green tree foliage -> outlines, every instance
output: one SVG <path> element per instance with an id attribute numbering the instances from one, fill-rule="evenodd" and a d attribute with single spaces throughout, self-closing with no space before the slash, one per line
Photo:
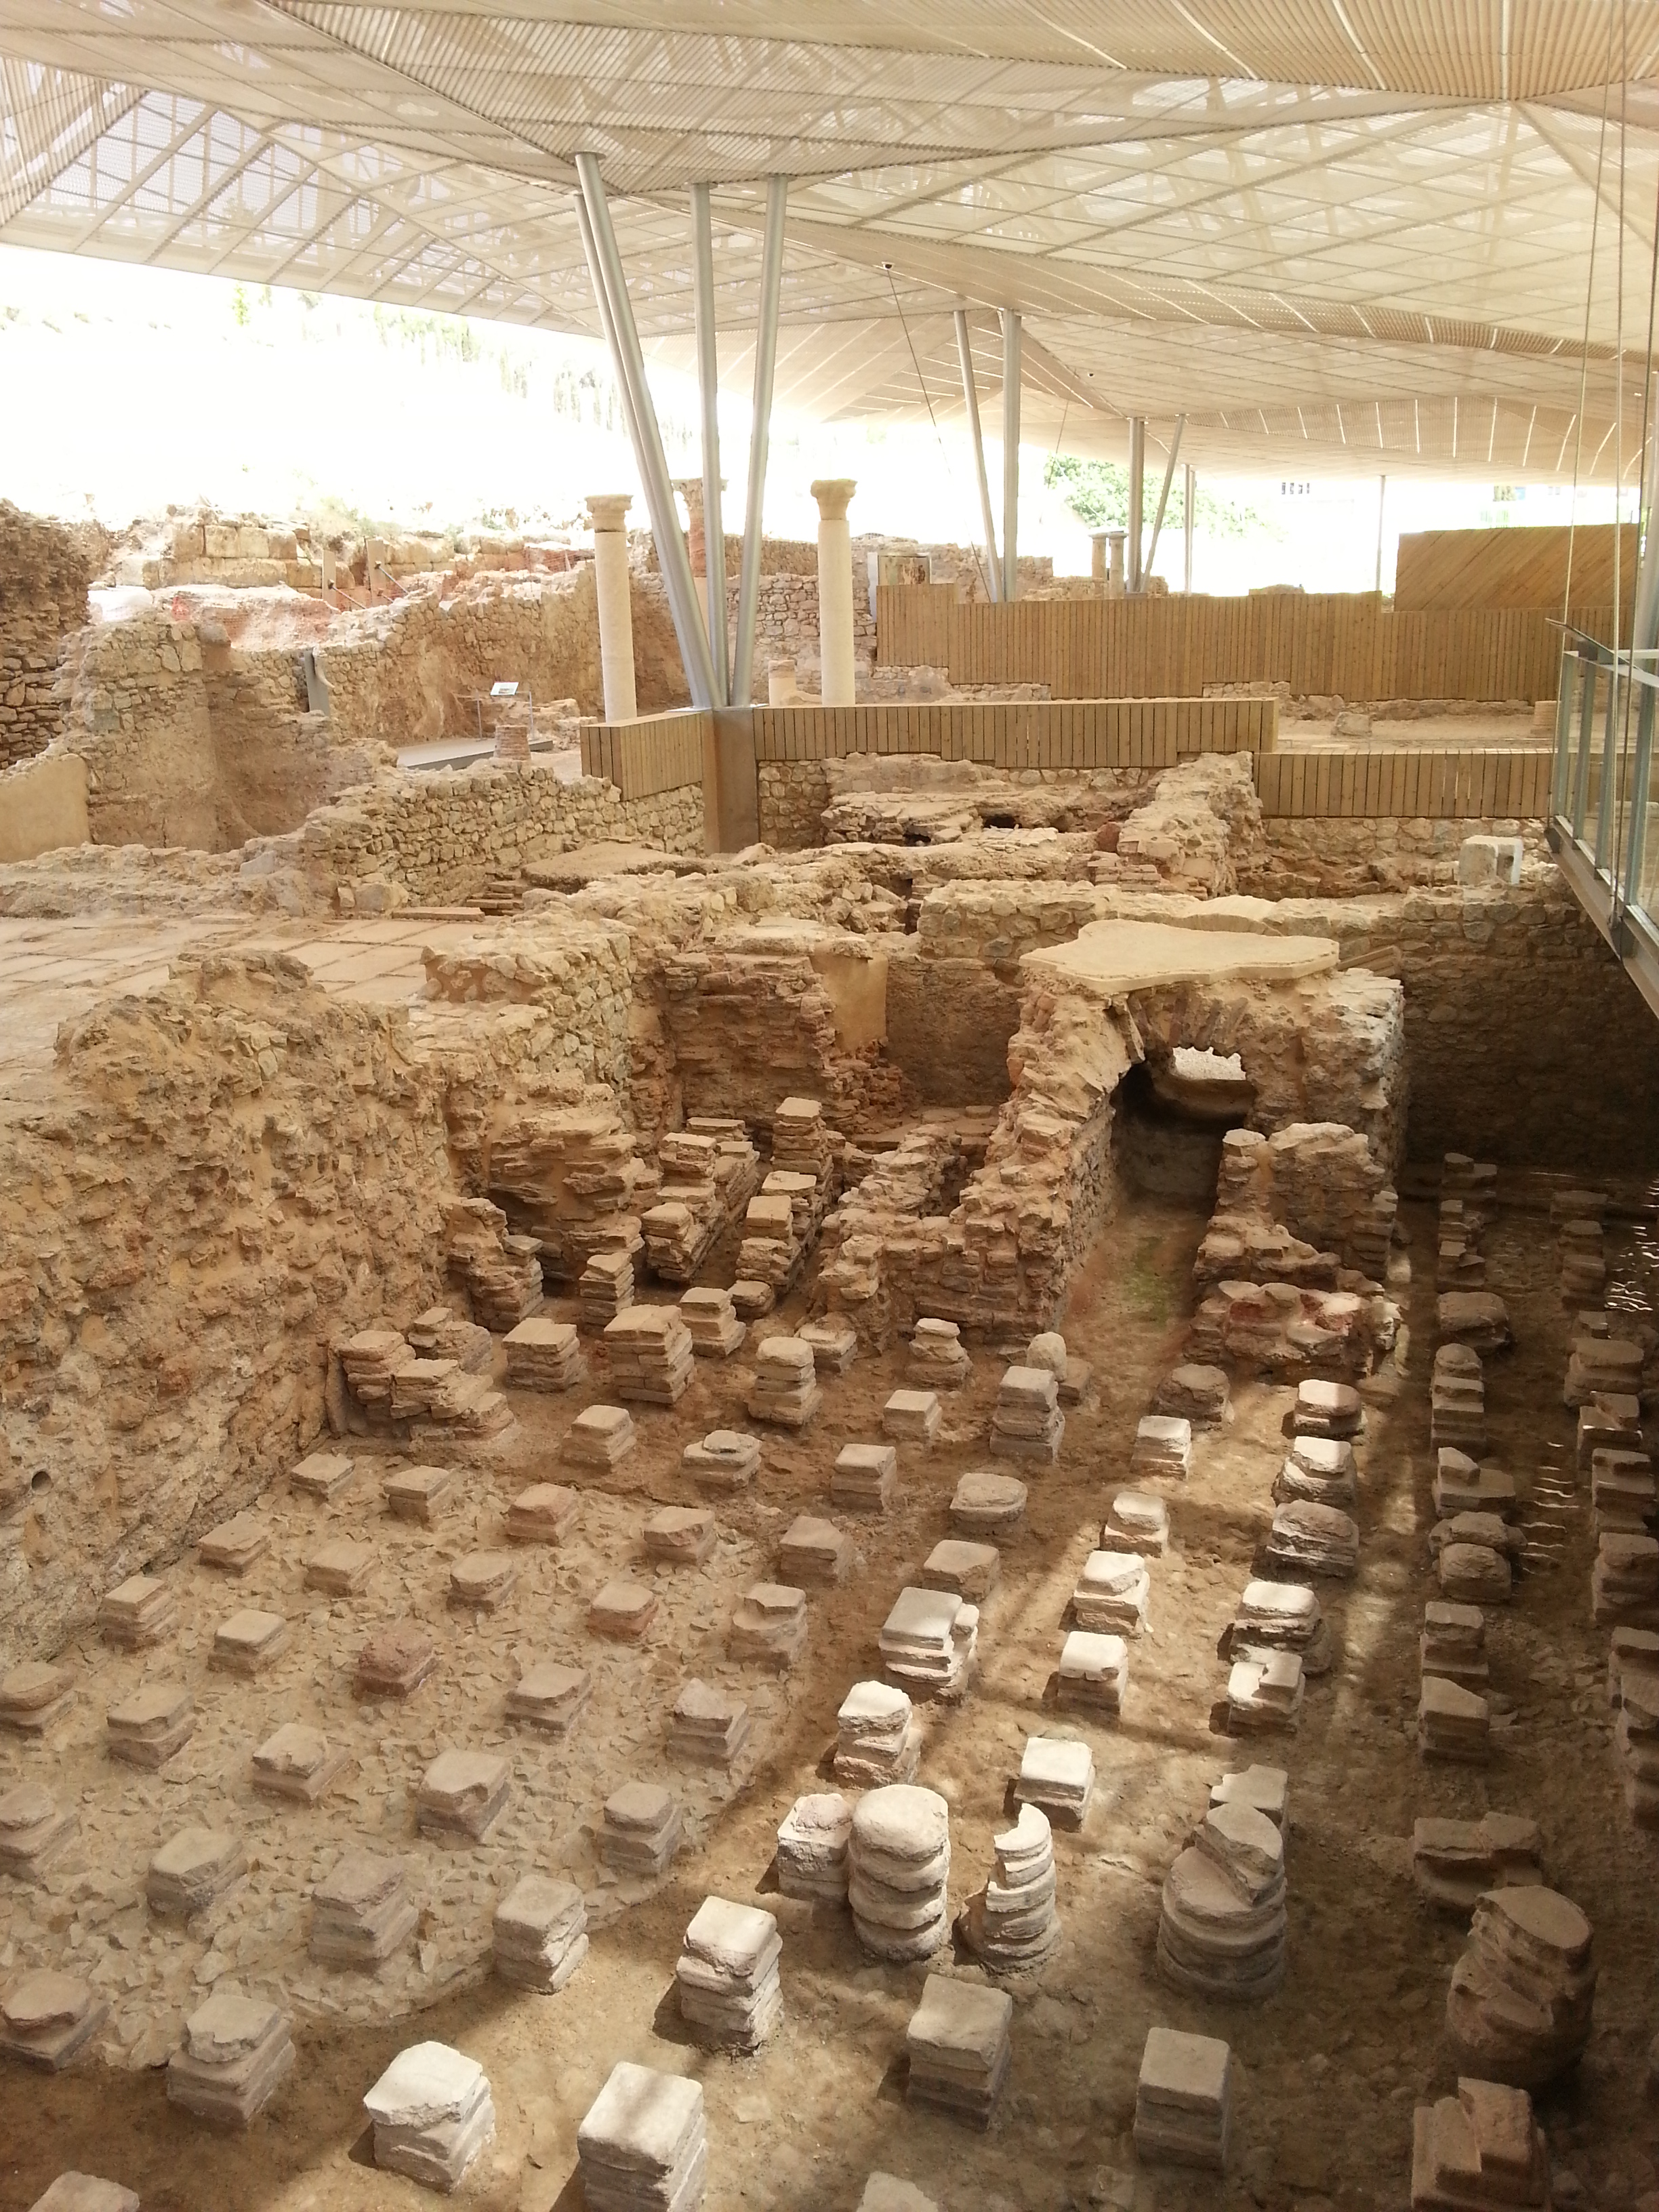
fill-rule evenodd
<path id="1" fill-rule="evenodd" d="M 1127 526 L 1129 510 L 1129 487 L 1127 469 L 1111 462 L 1056 453 L 1045 464 L 1044 480 L 1048 488 L 1061 488 L 1066 505 L 1091 531 Z M 1241 537 L 1257 532 L 1272 532 L 1273 526 L 1254 508 L 1217 499 L 1200 486 L 1195 501 L 1194 527 L 1210 537 Z M 1163 528 L 1178 533 L 1184 528 L 1184 479 L 1178 471 L 1171 485 Z M 1148 529 L 1156 513 L 1162 472 L 1149 469 L 1143 487 L 1143 526 Z"/>

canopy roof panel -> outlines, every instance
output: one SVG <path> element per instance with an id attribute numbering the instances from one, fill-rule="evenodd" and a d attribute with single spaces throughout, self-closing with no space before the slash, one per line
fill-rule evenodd
<path id="1" fill-rule="evenodd" d="M 641 333 L 657 358 L 690 366 L 690 182 L 712 185 L 723 380 L 747 389 L 767 175 L 792 178 L 777 398 L 821 415 L 960 416 L 951 309 L 970 309 L 985 399 L 994 402 L 1000 357 L 992 310 L 1013 307 L 1027 319 L 1027 434 L 1115 453 L 1129 414 L 1188 418 L 1185 453 L 1206 465 L 1448 471 L 1631 478 L 1638 470 L 1659 161 L 1659 0 L 678 0 L 356 5 L 307 0 L 0 0 L 0 240 L 599 335 L 572 199 L 576 152 L 600 156 Z"/>

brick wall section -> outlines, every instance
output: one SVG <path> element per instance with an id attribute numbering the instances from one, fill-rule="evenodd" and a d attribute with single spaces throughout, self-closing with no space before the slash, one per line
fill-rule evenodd
<path id="1" fill-rule="evenodd" d="M 0 769 L 41 752 L 62 731 L 65 714 L 57 678 L 63 641 L 85 623 L 91 565 L 87 553 L 72 532 L 49 520 L 25 514 L 9 502 L 0 500 Z"/>
<path id="2" fill-rule="evenodd" d="M 417 901 L 456 902 L 475 896 L 491 876 L 514 872 L 526 861 L 602 841 L 650 843 L 681 854 L 702 850 L 702 786 L 687 787 L 627 802 L 611 783 L 588 777 L 566 783 L 539 762 L 526 767 L 478 766 L 465 771 L 392 775 L 310 815 L 301 836 L 301 866 L 329 884 L 377 875 L 403 884 Z"/>

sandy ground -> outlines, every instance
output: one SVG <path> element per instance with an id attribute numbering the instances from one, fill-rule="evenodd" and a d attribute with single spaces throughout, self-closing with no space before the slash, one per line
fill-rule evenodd
<path id="1" fill-rule="evenodd" d="M 1489 1770 L 1425 1769 L 1414 1751 L 1418 1630 L 1430 1585 L 1427 1376 L 1432 1340 L 1431 1214 L 1407 1209 L 1420 1279 L 1408 1294 L 1414 1339 L 1397 1392 L 1376 1391 L 1362 1455 L 1362 1566 L 1352 1585 L 1321 1587 L 1343 1657 L 1310 1691 L 1298 1735 L 1237 1746 L 1212 1732 L 1220 1636 L 1267 1523 L 1288 1391 L 1240 1384 L 1234 1424 L 1199 1444 L 1192 1480 L 1170 1494 L 1176 1544 L 1153 1570 L 1152 1634 L 1135 1649 L 1121 1727 L 1061 1725 L 1043 1704 L 1070 1587 L 1127 1468 L 1134 1424 L 1180 1348 L 1201 1207 L 1142 1200 L 1111 1224 L 1072 1296 L 1067 1343 L 1095 1364 L 1098 1402 L 1069 1417 L 1060 1466 L 1033 1481 L 1030 1511 L 983 1616 L 979 1682 L 960 1710 L 930 1711 L 921 1776 L 952 1803 L 954 1905 L 981 1881 L 1027 1732 L 1083 1732 L 1094 1746 L 1100 1787 L 1083 1832 L 1056 1834 L 1064 1943 L 1036 1984 L 1017 1991 L 1012 2074 L 988 2136 L 904 2104 L 902 2039 L 924 1973 L 866 1961 L 844 1915 L 777 1899 L 769 1871 L 775 1825 L 796 1794 L 822 1784 L 836 1706 L 851 1680 L 875 1671 L 875 1634 L 893 1596 L 947 1527 L 946 1504 L 960 1472 L 981 1462 L 1000 1360 L 983 1349 L 932 1455 L 903 1454 L 896 1510 L 859 1528 L 862 1576 L 812 1600 L 812 1637 L 770 1754 L 648 1900 L 603 1920 L 580 1976 L 559 1998 L 528 1996 L 483 1978 L 404 2026 L 297 2027 L 298 2069 L 247 2139 L 212 2136 L 167 2106 L 160 2073 L 0 2074 L 0 2209 L 24 2208 L 67 2166 L 124 2179 L 152 2212 L 333 2212 L 416 2204 L 421 2191 L 368 2166 L 360 2097 L 398 2047 L 430 2035 L 479 2058 L 493 2083 L 499 2133 L 460 2192 L 466 2205 L 534 2212 L 580 2206 L 574 2132 L 612 2063 L 623 2056 L 699 2076 L 708 2098 L 709 2207 L 854 2208 L 872 2166 L 908 2176 L 954 2212 L 1020 2212 L 1152 2203 L 1127 2138 L 1141 2045 L 1155 2021 L 1225 2036 L 1238 2063 L 1235 2150 L 1226 2185 L 1159 2172 L 1158 2206 L 1403 2207 L 1413 2104 L 1452 2087 L 1443 2001 L 1462 1932 L 1422 1906 L 1409 1878 L 1409 1827 L 1419 1813 L 1528 1809 L 1542 1821 L 1551 1875 L 1593 1918 L 1601 1966 L 1595 2037 L 1583 2064 L 1541 2106 L 1568 2203 L 1622 2208 L 1656 2188 L 1659 2109 L 1644 2100 L 1646 2045 L 1655 2028 L 1656 1844 L 1626 1817 L 1604 1692 L 1606 1637 L 1590 1624 L 1589 1497 L 1571 1486 L 1571 1418 L 1559 1402 L 1568 1334 L 1546 1223 L 1506 1213 L 1488 1231 L 1489 1282 L 1509 1298 L 1521 1349 L 1488 1368 L 1493 1451 L 1531 1491 L 1532 1569 L 1488 1633 L 1502 1726 Z M 1281 1994 L 1256 2008 L 1203 2004 L 1164 1991 L 1152 1963 L 1160 1884 L 1218 1771 L 1277 1757 L 1291 1773 L 1289 1972 Z M 757 2059 L 709 2057 L 682 2039 L 672 1988 L 681 1931 L 709 1892 L 768 1904 L 784 1930 L 784 2024 Z M 767 1538 L 803 1506 L 824 1510 L 828 1470 L 841 1441 L 872 1433 L 879 1403 L 902 1378 L 902 1348 L 832 1382 L 806 1438 L 772 1448 L 759 1496 L 722 1516 Z M 696 1404 L 647 1424 L 648 1443 L 609 1486 L 637 1510 L 693 1495 L 677 1467 L 678 1442 L 732 1410 L 738 1376 L 699 1367 Z M 541 1474 L 571 1404 L 533 1403 L 520 1472 Z"/>

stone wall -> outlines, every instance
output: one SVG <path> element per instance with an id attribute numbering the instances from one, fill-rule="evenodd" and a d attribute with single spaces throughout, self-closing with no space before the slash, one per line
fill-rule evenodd
<path id="1" fill-rule="evenodd" d="M 435 583 L 400 600 L 340 617 L 318 653 L 339 741 L 404 745 L 453 735 L 474 735 L 479 725 L 477 701 L 496 680 L 517 680 L 544 702 L 574 698 L 580 714 L 597 716 L 603 711 L 595 589 L 591 562 L 561 575 L 485 576 L 465 585 L 453 599 L 441 599 Z M 632 574 L 632 614 L 639 711 L 645 715 L 690 702 L 661 577 Z"/>
<path id="2" fill-rule="evenodd" d="M 158 994 L 106 1002 L 59 1033 L 52 1108 L 0 1136 L 0 1388 L 8 1411 L 0 1461 L 0 1658 L 45 1653 L 92 1620 L 103 1591 L 245 1504 L 309 1446 L 322 1427 L 327 1340 L 333 1332 L 418 1310 L 439 1291 L 443 1198 L 451 1194 L 438 1092 L 413 1065 L 403 1014 L 325 997 L 296 962 L 275 955 L 185 964 Z"/>
<path id="3" fill-rule="evenodd" d="M 610 783 L 584 777 L 569 782 L 541 761 L 520 768 L 483 763 L 460 772 L 385 773 L 377 781 L 309 816 L 301 839 L 301 866 L 326 885 L 376 876 L 402 886 L 416 900 L 451 903 L 474 896 L 491 876 L 513 873 L 526 861 L 604 840 L 650 843 L 678 854 L 700 852 L 703 836 L 702 787 L 693 785 L 629 802 Z"/>
<path id="4" fill-rule="evenodd" d="M 65 715 L 58 679 L 63 641 L 85 623 L 91 562 L 80 538 L 58 523 L 23 513 L 8 501 L 0 501 L 0 769 L 41 751 L 62 732 Z"/>
<path id="5" fill-rule="evenodd" d="M 70 707 L 65 743 L 88 762 L 89 824 L 94 842 L 222 848 L 216 799 L 216 776 L 200 643 L 193 624 L 178 622 L 157 608 L 115 623 L 94 622 L 72 641 L 69 652 Z"/>
<path id="6" fill-rule="evenodd" d="M 831 778 L 840 762 L 818 760 L 782 762 L 762 760 L 757 768 L 761 841 L 783 851 L 822 846 L 828 842 L 823 815 L 835 795 Z M 1079 818 L 1127 813 L 1159 771 L 1150 768 L 1115 767 L 1098 770 L 1016 769 L 997 772 L 1007 784 L 1024 790 L 1044 790 L 1072 798 Z M 933 757 L 915 756 L 919 763 Z"/>
<path id="7" fill-rule="evenodd" d="M 1466 838 L 1478 834 L 1521 837 L 1531 859 L 1547 860 L 1548 848 L 1541 820 L 1533 819 L 1393 817 L 1373 819 L 1293 819 L 1267 816 L 1261 824 L 1266 848 L 1238 866 L 1239 888 L 1265 896 L 1359 896 L 1377 891 L 1456 884 L 1459 852 Z"/>
<path id="8" fill-rule="evenodd" d="M 1367 898 L 1180 902 L 1206 926 L 1327 935 L 1336 940 L 1343 964 L 1398 978 L 1403 985 L 1410 1108 L 1406 1150 L 1410 1158 L 1431 1164 L 1451 1148 L 1515 1166 L 1635 1175 L 1659 1173 L 1659 1025 L 1553 867 L 1528 870 L 1519 887 L 1434 888 Z M 1103 891 L 1102 912 L 1168 920 L 1171 902 Z M 1316 1097 L 1306 1118 L 1322 1119 L 1330 1109 Z"/>

